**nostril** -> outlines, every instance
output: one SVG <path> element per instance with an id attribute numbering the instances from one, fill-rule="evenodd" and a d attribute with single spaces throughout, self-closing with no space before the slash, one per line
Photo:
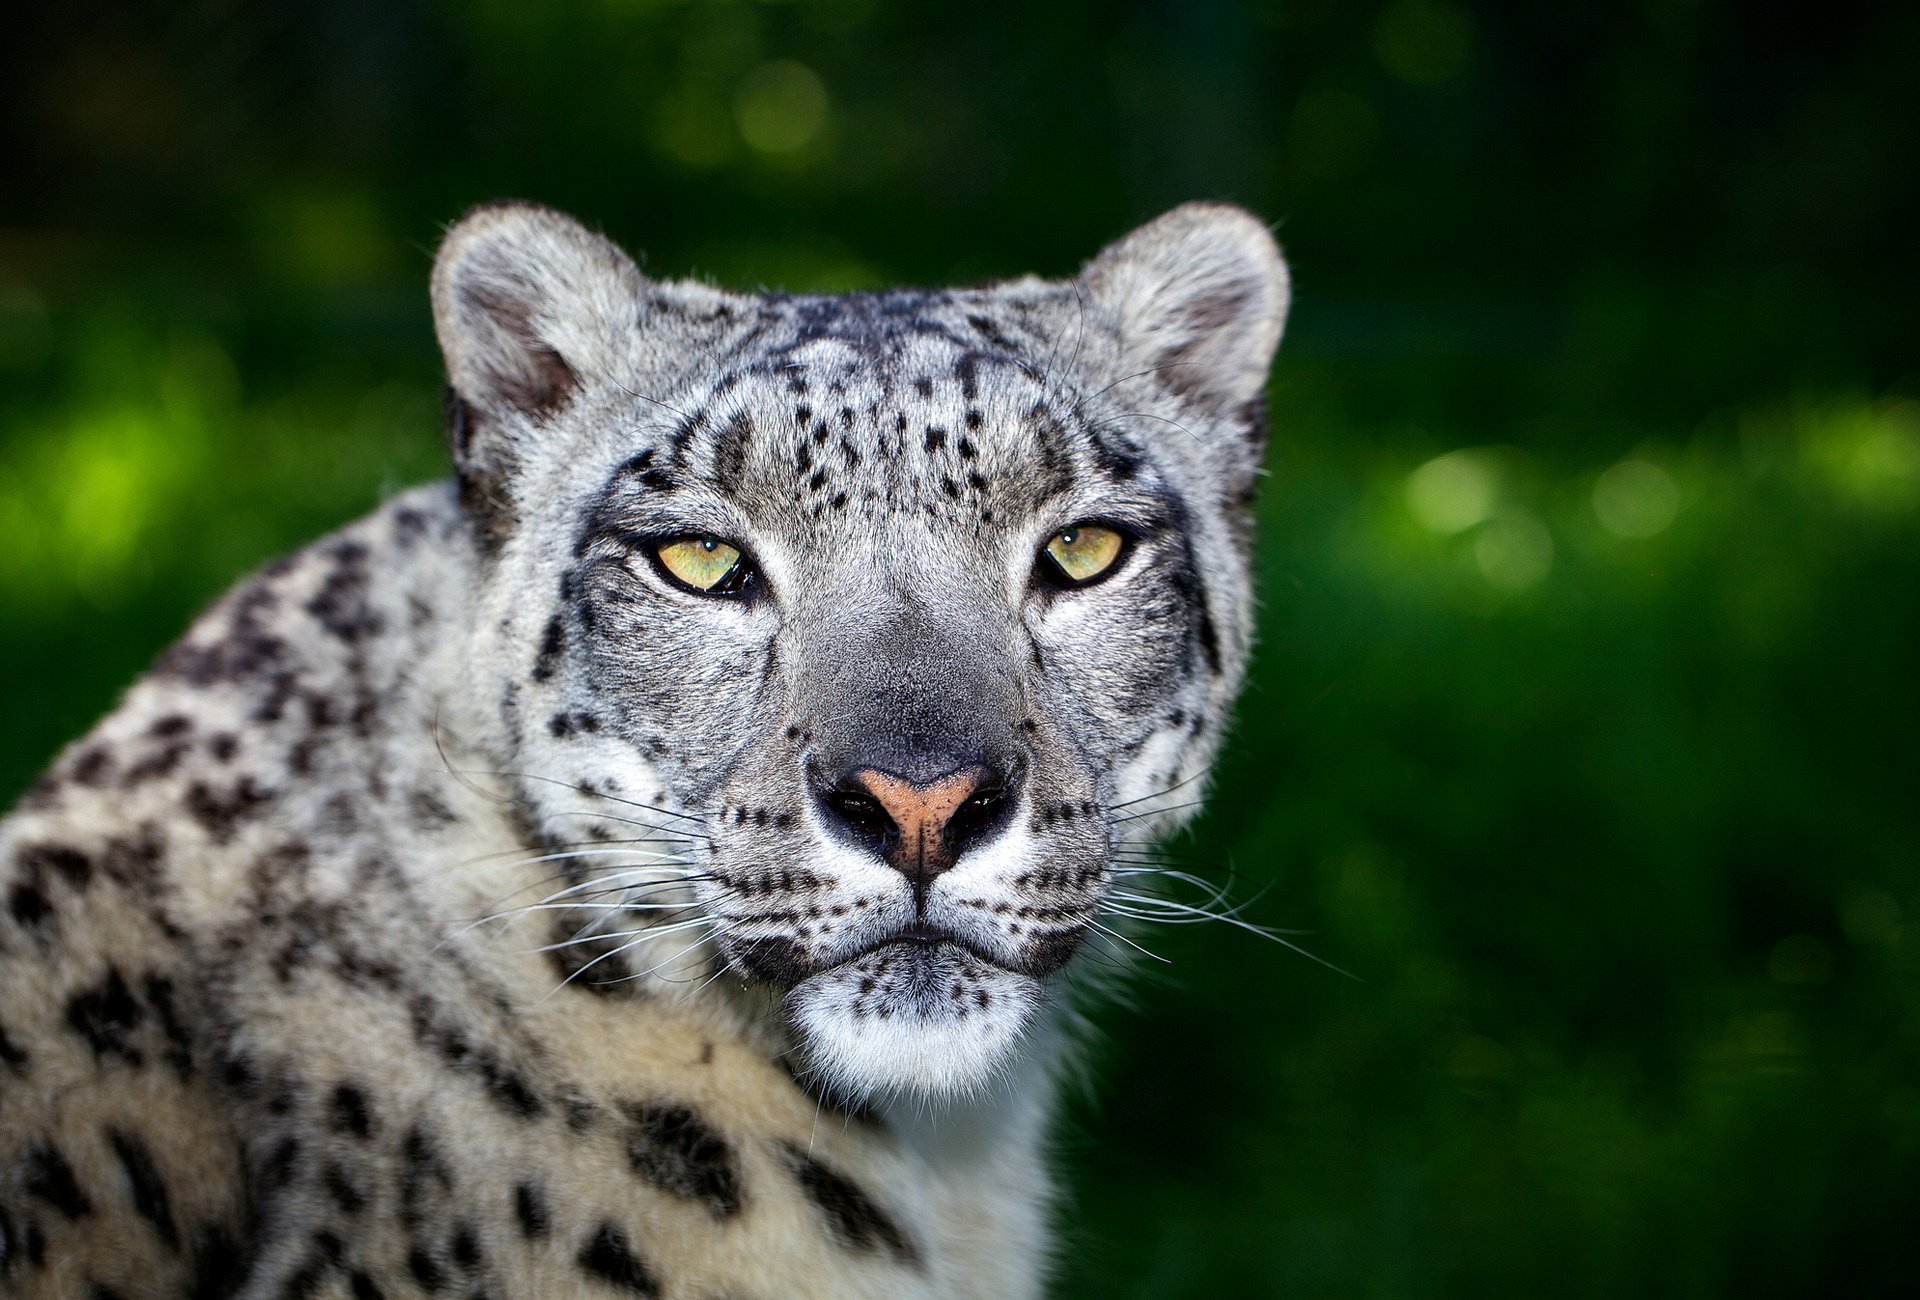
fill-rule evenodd
<path id="1" fill-rule="evenodd" d="M 897 827 L 878 800 L 859 790 L 836 787 L 820 793 L 821 802 L 862 839 L 883 847 L 889 838 L 897 835 Z"/>
<path id="2" fill-rule="evenodd" d="M 1008 809 L 1009 799 L 1006 787 L 996 785 L 975 792 L 956 809 L 948 821 L 945 834 L 951 853 L 956 856 L 966 847 L 998 827 Z"/>

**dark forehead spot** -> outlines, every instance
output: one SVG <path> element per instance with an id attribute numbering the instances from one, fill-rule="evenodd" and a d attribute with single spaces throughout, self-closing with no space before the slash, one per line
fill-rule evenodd
<path id="1" fill-rule="evenodd" d="M 962 354 L 955 364 L 954 371 L 961 384 L 963 396 L 970 402 L 978 398 L 979 388 L 978 375 L 982 354 L 971 350 Z"/>

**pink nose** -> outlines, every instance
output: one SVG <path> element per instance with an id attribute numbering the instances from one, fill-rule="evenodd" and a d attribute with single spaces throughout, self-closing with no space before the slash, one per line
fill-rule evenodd
<path id="1" fill-rule="evenodd" d="M 909 876 L 930 876 L 950 867 L 954 848 L 950 831 L 956 815 L 980 789 L 990 775 L 984 767 L 971 767 L 948 775 L 923 787 L 871 768 L 857 770 L 850 779 L 877 803 L 893 828 L 884 849 L 889 863 Z"/>

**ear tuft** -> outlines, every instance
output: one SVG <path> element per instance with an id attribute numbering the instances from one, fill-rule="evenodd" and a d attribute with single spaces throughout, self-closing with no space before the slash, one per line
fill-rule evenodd
<path id="1" fill-rule="evenodd" d="M 1260 393 L 1282 334 L 1290 297 L 1289 276 L 1279 249 L 1266 227 L 1247 210 L 1224 203 L 1195 202 L 1182 205 L 1126 235 L 1097 256 L 1082 273 L 1081 284 L 1117 315 L 1130 360 L 1149 370 L 1167 390 L 1216 410 L 1236 410 Z"/>

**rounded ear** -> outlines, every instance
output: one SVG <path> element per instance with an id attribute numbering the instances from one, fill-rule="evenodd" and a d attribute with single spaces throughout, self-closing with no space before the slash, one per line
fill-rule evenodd
<path id="1" fill-rule="evenodd" d="M 1160 384 L 1173 393 L 1220 411 L 1236 410 L 1261 393 L 1282 333 L 1290 299 L 1289 275 L 1280 250 L 1264 224 L 1246 210 L 1225 203 L 1195 202 L 1178 207 L 1128 234 L 1099 254 L 1083 271 L 1080 284 L 1117 315 L 1129 359 L 1153 373 Z"/>
<path id="2" fill-rule="evenodd" d="M 616 374 L 631 338 L 644 281 L 630 259 L 618 247 L 562 213 L 530 203 L 497 203 L 473 208 L 448 232 L 437 255 L 430 282 L 434 319 L 448 374 L 448 436 L 455 464 L 469 492 L 498 507 L 508 501 L 510 480 L 533 430 L 572 403 L 583 382 Z"/>

